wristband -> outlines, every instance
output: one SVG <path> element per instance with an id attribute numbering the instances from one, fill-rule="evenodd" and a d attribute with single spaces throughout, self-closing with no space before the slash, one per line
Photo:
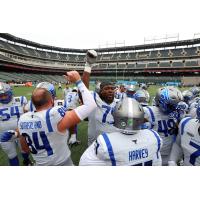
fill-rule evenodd
<path id="1" fill-rule="evenodd" d="M 82 80 L 79 80 L 75 82 L 76 86 L 78 86 L 81 82 L 82 84 Z"/>
<path id="2" fill-rule="evenodd" d="M 86 72 L 91 73 L 91 68 L 89 64 L 86 64 L 84 70 Z"/>

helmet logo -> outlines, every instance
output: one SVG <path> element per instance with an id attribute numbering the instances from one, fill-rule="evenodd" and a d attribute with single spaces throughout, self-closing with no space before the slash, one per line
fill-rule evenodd
<path id="1" fill-rule="evenodd" d="M 126 127 L 126 122 L 122 121 L 124 122 L 121 122 L 121 126 L 124 127 Z"/>

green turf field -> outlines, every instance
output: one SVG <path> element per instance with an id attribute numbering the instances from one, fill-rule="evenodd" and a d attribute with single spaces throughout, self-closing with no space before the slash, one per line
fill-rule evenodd
<path id="1" fill-rule="evenodd" d="M 80 157 L 85 150 L 87 146 L 87 122 L 81 122 L 78 126 L 78 138 L 81 142 L 81 144 L 76 146 L 73 146 L 71 149 L 72 155 L 72 159 L 75 165 L 78 165 Z M 14 89 L 13 87 L 14 95 L 17 96 L 22 96 L 22 95 L 26 96 L 28 100 L 30 100 L 31 94 L 34 87 L 15 87 Z M 8 164 L 7 158 L 4 152 L 0 149 L 0 166 L 7 166 Z M 155 96 L 156 89 L 160 87 L 161 86 L 150 86 L 148 89 L 149 92 L 151 97 Z M 56 88 L 57 97 L 62 99 L 62 91 L 57 89 Z M 20 162 L 22 164 L 21 156 L 19 154 Z M 94 85 L 93 84 L 90 88 L 90 89 L 94 89 Z M 181 88 L 181 90 L 188 89 L 186 88 Z M 64 86 L 63 87 L 64 89 Z"/>

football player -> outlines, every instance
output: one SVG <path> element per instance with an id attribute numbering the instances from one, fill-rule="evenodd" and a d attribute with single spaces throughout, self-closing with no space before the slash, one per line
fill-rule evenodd
<path id="1" fill-rule="evenodd" d="M 9 164 L 12 166 L 17 166 L 19 165 L 19 161 L 17 156 L 16 145 L 17 141 L 15 137 L 14 139 L 14 134 L 16 134 L 17 127 L 17 123 L 20 117 L 24 112 L 24 107 L 27 103 L 27 100 L 25 96 L 22 96 L 14 97 L 13 94 L 11 87 L 7 84 L 2 82 L 0 82 L 0 144 L 3 150 L 6 154 L 7 155 L 9 160 Z M 28 165 L 33 163 L 29 160 L 29 155 L 25 153 L 21 152 L 24 160 L 23 161 L 24 165 Z"/>
<path id="2" fill-rule="evenodd" d="M 147 103 L 148 101 L 148 104 L 150 100 L 150 96 L 148 90 L 147 92 L 148 86 L 146 84 L 142 83 L 141 83 L 139 87 L 140 87 L 140 91 L 141 89 L 145 94 Z"/>
<path id="3" fill-rule="evenodd" d="M 68 133 L 68 129 L 78 123 L 89 115 L 96 107 L 95 103 L 92 96 L 81 80 L 79 73 L 75 71 L 70 71 L 72 72 L 67 72 L 68 77 L 64 77 L 71 82 L 76 84 L 82 96 L 83 101 L 83 105 L 80 106 L 70 111 L 66 111 L 66 108 L 59 106 L 54 106 L 54 100 L 52 96 L 49 91 L 44 88 L 36 88 L 33 92 L 32 97 L 32 101 L 36 108 L 36 112 L 28 112 L 21 116 L 18 124 L 18 128 L 20 133 L 22 146 L 25 151 L 30 150 L 37 165 L 41 165 L 45 166 L 52 165 L 73 165 L 70 155 L 71 154 L 67 144 Z"/>
<path id="4" fill-rule="evenodd" d="M 63 91 L 63 98 L 64 100 L 68 92 L 71 92 L 73 90 L 69 87 L 69 83 L 66 83 L 66 86 L 64 90 Z"/>
<path id="5" fill-rule="evenodd" d="M 188 117 L 182 119 L 179 125 L 179 132 L 174 143 L 173 144 L 170 156 L 168 163 L 168 165 L 173 166 L 179 165 L 180 161 L 183 160 L 183 165 L 190 166 L 199 166 L 200 164 L 200 104 L 198 104 L 198 106 L 196 110 L 196 114 L 197 118 L 195 119 Z"/>
<path id="6" fill-rule="evenodd" d="M 147 96 L 145 90 L 141 89 L 137 90 L 134 96 L 134 97 L 143 107 L 148 106 L 149 97 Z"/>
<path id="7" fill-rule="evenodd" d="M 126 89 L 126 96 L 130 98 L 136 98 L 134 97 L 136 90 L 136 89 L 134 85 L 128 85 Z"/>
<path id="8" fill-rule="evenodd" d="M 121 100 L 125 97 L 123 96 L 127 96 L 125 95 L 126 93 L 126 89 L 124 85 L 120 85 L 119 89 L 115 92 L 115 98 L 119 100 Z"/>
<path id="9" fill-rule="evenodd" d="M 177 88 L 168 86 L 169 87 L 163 87 L 158 89 L 157 93 L 155 98 L 156 106 L 150 106 L 144 107 L 145 114 L 145 118 L 148 122 L 146 123 L 148 128 L 154 129 L 159 134 L 163 141 L 163 146 L 161 150 L 162 162 L 163 165 L 168 165 L 168 160 L 172 145 L 174 137 L 175 137 L 177 130 L 177 124 L 174 119 L 169 115 L 176 110 L 178 104 L 183 98 L 181 93 Z"/>
<path id="10" fill-rule="evenodd" d="M 98 136 L 97 140 L 85 151 L 81 157 L 79 165 L 85 166 L 83 165 L 112 166 L 124 165 L 129 166 L 144 166 L 161 165 L 162 161 L 161 160 L 160 150 L 162 146 L 162 141 L 160 137 L 156 131 L 147 129 L 141 130 L 140 127 L 144 121 L 144 112 L 142 106 L 134 99 L 125 97 L 122 101 L 118 103 L 114 112 L 113 111 L 114 121 L 114 125 L 117 130 L 109 134 L 105 132 Z"/>
<path id="11" fill-rule="evenodd" d="M 77 89 L 77 87 L 74 87 L 71 92 L 68 92 L 65 98 L 65 103 L 64 108 L 65 106 L 68 111 L 75 109 L 79 105 L 80 101 Z M 76 144 L 80 144 L 80 141 L 77 140 L 77 125 L 74 125 L 76 126 L 70 128 L 69 131 L 70 131 L 70 135 L 69 144 L 71 145 Z"/>
<path id="12" fill-rule="evenodd" d="M 56 91 L 54 85 L 48 82 L 41 82 L 35 87 L 38 88 L 44 88 L 48 90 L 51 94 L 54 100 L 54 106 L 64 106 L 65 104 L 64 100 L 56 99 Z M 28 111 L 35 111 L 35 108 L 31 100 L 30 100 L 25 107 L 25 111 L 27 112 Z"/>
<path id="13" fill-rule="evenodd" d="M 112 82 L 106 81 L 102 82 L 101 82 L 98 94 L 95 90 L 92 94 L 97 105 L 97 107 L 88 117 L 88 146 L 90 145 L 97 139 L 98 135 L 105 131 L 108 132 L 112 132 L 114 128 L 113 123 L 114 123 L 114 119 L 113 118 L 112 113 L 116 105 L 116 101 L 114 100 L 115 86 Z M 89 88 L 89 80 L 92 68 L 97 59 L 97 55 L 96 51 L 92 50 L 89 50 L 86 55 L 86 64 L 82 78 L 82 79 L 86 86 L 87 87 Z"/>

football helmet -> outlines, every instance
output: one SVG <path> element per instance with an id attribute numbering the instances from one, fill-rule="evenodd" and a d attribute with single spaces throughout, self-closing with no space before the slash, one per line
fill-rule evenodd
<path id="1" fill-rule="evenodd" d="M 200 101 L 197 105 L 196 112 L 196 117 L 200 122 Z"/>
<path id="2" fill-rule="evenodd" d="M 185 111 L 187 112 L 189 108 L 188 104 L 183 101 L 180 101 L 177 105 L 176 110 L 180 110 Z"/>
<path id="3" fill-rule="evenodd" d="M 189 101 L 191 101 L 194 97 L 193 93 L 189 90 L 186 90 L 182 92 L 182 94 L 184 102 L 189 103 Z"/>
<path id="4" fill-rule="evenodd" d="M 199 88 L 195 86 L 196 87 L 192 87 L 189 91 L 191 91 L 194 96 L 195 97 L 199 96 L 200 92 L 200 89 Z"/>
<path id="5" fill-rule="evenodd" d="M 72 92 L 78 92 L 78 88 L 77 87 L 73 87 Z"/>
<path id="6" fill-rule="evenodd" d="M 135 86 L 133 85 L 128 85 L 126 89 L 127 98 L 128 97 L 133 97 L 133 95 L 134 95 L 136 91 L 135 90 Z"/>
<path id="7" fill-rule="evenodd" d="M 148 98 L 145 92 L 143 91 L 145 90 L 139 90 L 141 89 L 137 90 L 134 96 L 137 101 L 143 106 L 147 106 L 148 104 Z"/>
<path id="8" fill-rule="evenodd" d="M 168 114 L 173 111 L 177 109 L 176 108 L 179 102 L 183 100 L 183 97 L 181 92 L 176 88 L 171 86 L 169 86 L 165 87 L 159 88 L 156 94 L 155 100 L 156 104 L 164 113 Z"/>
<path id="9" fill-rule="evenodd" d="M 11 89 L 10 85 L 6 84 L 7 83 L 0 82 L 0 103 L 4 104 L 8 104 L 12 100 L 13 96 L 12 87 Z"/>
<path id="10" fill-rule="evenodd" d="M 146 84 L 142 83 L 139 85 L 140 89 L 142 89 L 147 90 L 148 86 Z"/>
<path id="11" fill-rule="evenodd" d="M 122 133 L 127 134 L 133 134 L 135 130 L 139 130 L 144 122 L 144 111 L 141 105 L 134 99 L 125 97 L 122 101 L 118 102 L 113 112 L 114 122 L 114 126 L 121 130 Z"/>
<path id="12" fill-rule="evenodd" d="M 44 88 L 50 92 L 53 98 L 57 97 L 56 96 L 56 91 L 54 85 L 48 82 L 41 82 L 35 87 L 38 88 Z"/>

